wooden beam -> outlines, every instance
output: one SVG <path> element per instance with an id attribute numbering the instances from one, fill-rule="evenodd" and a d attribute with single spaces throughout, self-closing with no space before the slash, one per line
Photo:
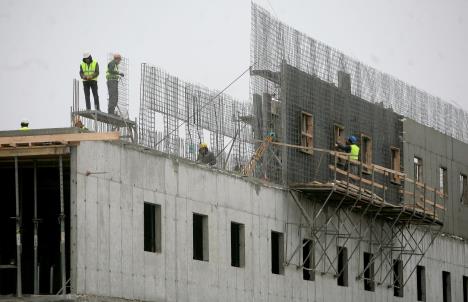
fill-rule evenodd
<path id="1" fill-rule="evenodd" d="M 343 170 L 339 168 L 337 168 L 336 167 L 336 172 L 345 176 L 347 176 L 348 175 L 347 171 Z M 349 175 L 349 177 L 354 180 L 359 181 L 361 180 L 360 177 L 355 175 L 350 172 Z M 362 178 L 362 183 L 364 183 L 370 186 L 372 186 L 372 181 Z M 382 189 L 384 188 L 383 185 L 379 184 L 374 181 L 374 187 Z M 333 165 L 329 165 L 329 167 L 333 172 L 335 169 L 335 167 Z"/>
<path id="2" fill-rule="evenodd" d="M 33 143 L 60 142 L 66 142 L 68 143 L 84 141 L 106 141 L 119 140 L 120 136 L 119 132 L 115 131 L 115 132 L 80 133 L 62 134 L 42 135 L 24 136 L 20 136 L 0 137 L 0 145 L 32 144 Z"/>
<path id="3" fill-rule="evenodd" d="M 0 158 L 9 157 L 13 157 L 18 156 L 16 157 L 34 156 L 57 155 L 65 155 L 70 153 L 70 146 L 60 145 L 58 146 L 38 146 L 22 148 L 0 148 Z"/>

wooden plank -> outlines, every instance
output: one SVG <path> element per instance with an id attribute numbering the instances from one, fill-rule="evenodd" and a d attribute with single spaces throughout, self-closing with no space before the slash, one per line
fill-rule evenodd
<path id="1" fill-rule="evenodd" d="M 444 193 L 442 191 L 438 190 L 435 189 L 431 187 L 426 185 L 426 190 L 432 192 L 437 191 L 437 195 L 441 197 L 444 197 Z M 411 179 L 408 178 L 404 180 L 414 184 L 415 183 L 421 189 L 425 188 L 424 187 L 424 183 L 418 182 L 416 182 L 412 179 Z"/>
<path id="2" fill-rule="evenodd" d="M 0 158 L 19 156 L 17 157 L 32 156 L 58 155 L 64 155 L 70 153 L 70 147 L 63 145 L 59 145 L 57 146 L 42 146 L 22 148 L 0 148 Z"/>
<path id="3" fill-rule="evenodd" d="M 61 134 L 45 135 L 23 136 L 0 137 L 0 145 L 7 144 L 11 145 L 14 144 L 28 143 L 55 142 L 68 142 L 91 141 L 106 141 L 119 140 L 120 136 L 119 132 L 115 131 L 116 132 L 81 133 Z"/>
<path id="4" fill-rule="evenodd" d="M 367 164 L 363 163 L 362 166 L 367 169 L 372 171 L 372 167 L 374 167 L 374 171 L 379 173 L 382 174 L 385 172 L 396 175 L 402 177 L 406 177 L 406 174 L 379 165 L 373 164 Z M 348 155 L 343 156 L 342 154 L 338 154 L 337 157 L 346 161 L 348 161 Z M 361 165 L 361 162 L 359 161 L 353 160 L 349 160 L 349 162 L 357 166 Z"/>
<path id="5" fill-rule="evenodd" d="M 434 202 L 426 199 L 425 202 L 430 205 L 430 208 L 433 208 L 434 204 Z M 406 195 L 413 196 L 415 195 L 411 192 L 405 191 L 404 192 L 400 190 L 400 193 L 404 193 Z M 446 208 L 438 203 L 437 202 L 436 206 L 438 209 L 445 210 L 445 209 Z M 411 203 L 406 203 L 409 204 L 413 204 Z M 417 201 L 417 203 L 419 202 L 421 201 Z M 422 193 L 421 196 L 419 197 L 422 197 Z M 427 206 L 426 208 L 428 208 Z"/>
<path id="6" fill-rule="evenodd" d="M 336 171 L 338 173 L 347 176 L 347 171 L 343 170 L 339 168 L 336 168 Z M 360 181 L 360 177 L 350 173 L 349 176 L 351 179 L 355 180 Z M 372 186 L 372 181 L 362 178 L 362 182 L 370 186 Z M 374 181 L 374 187 L 382 189 L 384 188 L 383 185 L 379 184 Z M 329 168 L 333 171 L 335 170 L 335 167 L 333 165 L 329 165 Z"/>

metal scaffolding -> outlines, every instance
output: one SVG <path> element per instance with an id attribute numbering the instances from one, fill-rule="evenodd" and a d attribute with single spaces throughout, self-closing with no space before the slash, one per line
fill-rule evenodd
<path id="1" fill-rule="evenodd" d="M 71 127 L 78 127 L 88 131 L 100 132 L 119 131 L 121 134 L 121 139 L 136 143 L 138 138 L 137 131 L 137 122 L 129 119 L 129 62 L 128 58 L 122 56 L 119 66 L 119 71 L 125 75 L 119 78 L 118 89 L 118 101 L 115 114 L 111 114 L 96 110 L 87 110 L 80 108 L 80 81 L 76 79 L 73 80 L 73 103 L 71 109 Z M 113 58 L 113 54 L 108 54 L 109 63 Z"/>
<path id="2" fill-rule="evenodd" d="M 339 269 L 337 248 L 348 250 L 346 262 L 363 252 L 372 255 L 367 263 L 359 266 L 361 268 L 355 276 L 357 280 L 369 279 L 372 284 L 403 288 L 430 247 L 442 230 L 445 213 L 445 193 L 408 178 L 402 173 L 376 165 L 367 165 L 360 161 L 350 161 L 337 152 L 320 150 L 316 152 L 325 152 L 332 156 L 335 164 L 328 167 L 333 173 L 333 177 L 327 182 L 316 181 L 292 186 L 290 191 L 291 199 L 300 211 L 306 223 L 286 222 L 286 265 L 294 265 L 298 268 L 304 268 L 305 259 L 309 261 L 306 269 L 339 278 L 343 274 L 344 268 Z M 387 199 L 386 193 L 391 185 L 395 175 L 402 178 L 399 180 L 407 185 L 401 187 L 400 194 L 413 196 L 397 206 Z M 301 238 L 306 238 L 312 242 L 314 247 L 305 258 L 301 253 L 305 243 L 291 238 L 296 230 Z M 395 260 L 401 261 L 402 270 L 409 272 L 402 281 L 394 277 L 393 264 Z M 371 171 L 370 181 L 362 175 L 363 167 Z M 339 160 L 346 160 L 347 170 L 340 169 Z M 377 181 L 376 174 L 383 174 L 383 181 Z M 360 172 L 352 172 L 352 165 L 358 166 Z M 287 247 L 294 247 L 291 252 Z M 309 259 L 313 259 L 311 265 Z M 327 167 L 317 167 L 322 169 Z"/>

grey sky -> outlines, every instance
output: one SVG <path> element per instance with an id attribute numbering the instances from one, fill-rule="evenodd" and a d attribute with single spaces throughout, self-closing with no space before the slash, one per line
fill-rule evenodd
<path id="1" fill-rule="evenodd" d="M 213 0 L 183 1 L 114 1 L 12 0 L 0 0 L 0 80 L 1 102 L 0 129 L 16 129 L 22 117 L 28 117 L 33 128 L 68 126 L 72 92 L 72 78 L 77 77 L 82 53 L 89 50 L 101 64 L 99 87 L 102 109 L 107 108 L 107 90 L 104 78 L 107 52 L 118 51 L 130 59 L 131 66 L 130 81 L 131 98 L 130 115 L 137 118 L 139 99 L 139 69 L 142 62 L 154 64 L 186 80 L 196 82 L 212 88 L 222 89 L 249 65 L 250 25 L 250 0 L 229 1 Z M 467 110 L 468 106 L 466 75 L 468 68 L 468 0 L 357 0 L 349 1 L 325 0 L 301 1 L 259 0 L 258 3 L 274 13 L 284 22 L 309 35 L 338 49 L 355 58 L 444 99 L 455 102 Z M 241 99 L 248 99 L 248 78 L 247 75 L 226 92 Z"/>

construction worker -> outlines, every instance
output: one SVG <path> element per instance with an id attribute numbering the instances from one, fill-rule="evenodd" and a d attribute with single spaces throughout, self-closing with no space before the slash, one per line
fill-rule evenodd
<path id="1" fill-rule="evenodd" d="M 25 131 L 30 130 L 29 125 L 29 120 L 25 118 L 24 117 L 21 121 L 21 125 L 20 123 L 21 127 L 20 130 L 23 131 Z"/>
<path id="2" fill-rule="evenodd" d="M 120 78 L 124 76 L 124 74 L 120 72 L 118 66 L 121 61 L 121 54 L 115 53 L 112 61 L 108 63 L 106 74 L 107 84 L 109 97 L 108 108 L 108 114 L 115 114 L 115 109 L 118 103 L 118 82 Z"/>
<path id="3" fill-rule="evenodd" d="M 84 53 L 82 62 L 80 66 L 80 76 L 83 81 L 83 85 L 87 110 L 91 110 L 90 97 L 90 88 L 92 91 L 94 99 L 95 109 L 99 111 L 100 110 L 99 105 L 99 101 L 97 80 L 99 73 L 99 66 L 97 61 L 93 59 L 90 53 Z"/>
<path id="4" fill-rule="evenodd" d="M 335 147 L 342 151 L 343 151 L 350 154 L 349 158 L 352 160 L 358 161 L 359 159 L 360 148 L 356 145 L 357 141 L 357 138 L 352 135 L 347 138 L 346 145 L 343 145 L 337 142 L 335 143 Z"/>
<path id="5" fill-rule="evenodd" d="M 75 120 L 74 127 L 78 128 L 82 130 L 88 130 L 84 125 L 81 120 L 77 117 Z"/>
<path id="6" fill-rule="evenodd" d="M 358 145 L 357 147 L 357 139 L 355 136 L 351 135 L 350 137 L 349 135 L 346 141 L 346 145 L 343 145 L 337 142 L 335 143 L 335 147 L 339 150 L 343 151 L 350 154 L 349 157 L 350 160 L 358 161 L 359 159 L 360 149 Z M 358 174 L 358 170 L 356 165 L 352 164 L 351 165 L 352 173 L 357 174 Z M 346 167 L 347 169 L 347 164 Z"/>
<path id="7" fill-rule="evenodd" d="M 213 153 L 214 152 L 209 151 L 206 143 L 200 143 L 199 145 L 199 149 L 197 161 L 198 162 L 212 166 L 216 164 L 216 158 Z"/>

